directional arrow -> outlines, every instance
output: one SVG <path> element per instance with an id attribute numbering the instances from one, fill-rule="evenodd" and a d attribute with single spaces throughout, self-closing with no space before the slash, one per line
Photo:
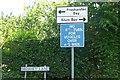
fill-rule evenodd
<path id="1" fill-rule="evenodd" d="M 60 15 L 61 13 L 65 13 L 65 11 L 63 11 L 59 10 Z"/>
<path id="2" fill-rule="evenodd" d="M 87 19 L 83 17 L 83 19 L 78 19 L 81 20 L 85 21 Z"/>

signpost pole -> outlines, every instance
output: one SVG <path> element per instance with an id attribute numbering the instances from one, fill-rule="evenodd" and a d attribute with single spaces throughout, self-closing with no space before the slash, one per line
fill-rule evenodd
<path id="1" fill-rule="evenodd" d="M 27 75 L 27 71 L 25 71 L 25 75 L 24 76 L 25 80 L 26 80 Z M 27 67 L 27 64 L 24 66 Z"/>
<path id="2" fill-rule="evenodd" d="M 87 6 L 75 7 L 74 8 L 74 4 L 72 7 L 57 7 L 57 23 L 61 24 L 60 27 L 60 46 L 63 47 L 71 47 L 71 80 L 74 80 L 74 47 L 84 47 L 84 26 L 83 22 L 84 23 L 88 22 L 88 8 Z M 70 2 L 74 1 L 73 2 L 77 0 L 69 0 Z M 78 23 L 82 23 L 82 24 L 78 24 Z M 65 23 L 67 24 L 62 24 Z M 72 26 L 71 24 L 72 22 Z M 74 24 L 74 28 L 73 26 Z"/>
<path id="3" fill-rule="evenodd" d="M 44 71 L 44 80 L 46 80 L 46 71 Z"/>
<path id="4" fill-rule="evenodd" d="M 44 80 L 46 80 L 46 71 L 44 71 Z M 46 68 L 46 65 L 43 67 Z"/>
<path id="5" fill-rule="evenodd" d="M 72 67 L 71 74 L 71 80 L 74 80 L 74 47 L 72 47 L 71 50 L 72 51 L 71 54 L 72 57 L 70 58 L 72 58 L 71 63 L 72 61 L 71 66 Z"/>

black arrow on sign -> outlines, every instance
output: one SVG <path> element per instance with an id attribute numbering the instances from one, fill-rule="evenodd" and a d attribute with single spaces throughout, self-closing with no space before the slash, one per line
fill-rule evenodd
<path id="1" fill-rule="evenodd" d="M 83 19 L 78 19 L 81 20 L 85 21 L 87 19 L 83 17 Z"/>
<path id="2" fill-rule="evenodd" d="M 63 11 L 59 10 L 60 15 L 61 13 L 65 13 L 65 11 Z"/>

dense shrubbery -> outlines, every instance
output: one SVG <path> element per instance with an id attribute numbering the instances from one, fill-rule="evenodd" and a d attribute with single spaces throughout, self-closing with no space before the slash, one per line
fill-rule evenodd
<path id="1" fill-rule="evenodd" d="M 3 78 L 19 78 L 23 77 L 24 73 L 20 71 L 21 66 L 25 66 L 26 63 L 30 66 L 41 66 L 46 65 L 50 66 L 50 72 L 46 73 L 49 78 L 66 78 L 66 77 L 70 78 L 71 66 L 71 52 L 70 48 L 60 48 L 59 31 L 59 26 L 56 22 L 56 7 L 59 6 L 72 6 L 70 5 L 79 6 L 88 6 L 89 10 L 89 22 L 85 24 L 85 47 L 83 48 L 75 48 L 75 77 L 78 78 L 84 78 L 88 79 L 93 78 L 120 78 L 119 73 L 120 73 L 119 66 L 120 65 L 119 60 L 120 53 L 119 48 L 119 40 L 120 26 L 118 20 L 119 3 L 70 3 L 72 4 L 64 3 L 59 3 L 61 4 L 53 3 L 36 3 L 31 7 L 25 7 L 26 15 L 26 16 L 22 15 L 18 17 L 11 15 L 4 17 L 0 20 L 0 31 L 0 39 L 1 37 L 0 43 L 2 44 L 4 39 L 4 41 L 6 41 L 3 47 L 2 46 L 3 52 L 2 56 L 3 62 L 2 60 L 3 66 Z M 38 77 L 42 78 L 43 73 L 39 72 L 30 72 L 28 76 L 29 77 Z"/>

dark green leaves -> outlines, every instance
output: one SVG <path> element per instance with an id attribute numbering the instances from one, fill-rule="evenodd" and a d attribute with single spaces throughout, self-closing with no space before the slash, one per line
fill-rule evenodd
<path id="1" fill-rule="evenodd" d="M 48 78 L 70 78 L 71 70 L 71 52 L 70 48 L 60 48 L 60 41 L 59 37 L 60 35 L 59 26 L 56 22 L 56 10 L 57 6 L 88 6 L 88 15 L 89 19 L 88 23 L 85 24 L 85 47 L 83 48 L 75 48 L 75 78 L 83 78 L 87 79 L 96 78 L 118 78 L 120 73 L 119 68 L 119 58 L 120 54 L 119 47 L 120 47 L 119 43 L 120 43 L 119 39 L 120 35 L 119 36 L 120 29 L 118 19 L 119 4 L 117 3 L 97 3 L 93 2 L 89 3 L 79 3 L 75 2 L 77 3 L 59 3 L 61 4 L 53 3 L 37 3 L 35 4 L 31 7 L 27 7 L 25 8 L 26 14 L 25 16 L 21 16 L 17 17 L 11 15 L 4 17 L 0 20 L 0 32 L 0 46 L 6 39 L 6 43 L 4 43 L 3 50 L 3 76 L 4 78 L 9 77 L 17 77 L 15 78 L 23 77 L 23 72 L 20 71 L 20 67 L 25 65 L 26 63 L 30 66 L 41 66 L 46 65 L 50 67 L 50 72 L 47 73 Z M 38 72 L 30 72 L 28 77 L 38 77 L 42 78 L 43 73 Z M 10 38 L 7 37 L 10 36 Z"/>

